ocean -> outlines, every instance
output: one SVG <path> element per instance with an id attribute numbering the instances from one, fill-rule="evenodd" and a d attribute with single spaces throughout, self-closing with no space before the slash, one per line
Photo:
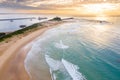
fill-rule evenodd
<path id="1" fill-rule="evenodd" d="M 33 20 L 29 19 L 13 20 L 13 21 L 8 20 L 4 21 L 0 21 L 0 32 L 11 32 L 21 29 L 20 26 L 20 25 L 24 25 L 29 26 L 35 23 L 42 22 L 50 19 L 56 16 L 57 15 L 51 15 L 37 14 L 0 14 L 0 20 L 3 19 L 9 19 L 22 18 L 32 18 L 33 17 L 37 19 L 31 19 Z M 46 17 L 47 19 L 40 20 L 38 19 L 39 17 L 44 18 Z"/>
<path id="2" fill-rule="evenodd" d="M 52 80 L 120 80 L 120 22 L 120 18 L 118 17 L 89 17 L 83 18 L 84 17 L 77 19 L 72 19 L 74 20 L 68 23 L 65 23 L 56 27 L 46 31 L 43 35 L 37 38 L 37 41 L 35 41 L 25 60 L 25 66 L 27 71 L 31 77 L 37 77 L 34 79 L 39 80 L 39 74 L 42 73 L 38 70 L 41 66 L 39 62 L 41 59 L 40 60 L 41 53 L 45 59 L 48 66 L 49 67 L 52 78 Z M 104 20 L 108 22 L 100 22 L 96 20 Z"/>

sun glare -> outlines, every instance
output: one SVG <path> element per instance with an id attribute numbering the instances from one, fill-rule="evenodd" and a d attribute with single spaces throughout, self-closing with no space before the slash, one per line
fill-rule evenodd
<path id="1" fill-rule="evenodd" d="M 95 25 L 94 27 L 96 30 L 97 31 L 100 33 L 101 32 L 105 32 L 107 30 L 107 26 L 99 25 Z"/>
<path id="2" fill-rule="evenodd" d="M 89 12 L 100 14 L 105 12 L 108 11 L 117 9 L 119 7 L 115 4 L 107 3 L 102 3 L 100 4 L 86 4 L 82 5 L 83 9 L 84 7 L 86 11 L 87 10 Z"/>
<path id="3" fill-rule="evenodd" d="M 100 20 L 105 21 L 109 20 L 108 16 L 106 15 L 99 15 L 95 17 L 95 20 Z"/>
<path id="4" fill-rule="evenodd" d="M 84 6 L 87 10 L 92 11 L 97 13 L 101 13 L 105 11 L 117 9 L 115 8 L 117 7 L 112 4 L 106 3 L 102 3 L 100 4 L 94 4 L 84 5 Z"/>

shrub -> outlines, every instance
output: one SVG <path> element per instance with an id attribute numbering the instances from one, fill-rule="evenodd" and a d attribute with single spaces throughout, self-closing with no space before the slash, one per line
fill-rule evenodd
<path id="1" fill-rule="evenodd" d="M 40 27 L 41 25 L 41 24 L 37 23 L 35 24 L 34 24 L 25 28 L 21 29 L 11 33 L 4 36 L 0 38 L 0 42 L 6 40 L 4 39 L 9 38 L 15 35 L 21 34 L 31 29 L 38 27 L 38 24 L 39 24 Z"/>
<path id="2" fill-rule="evenodd" d="M 51 21 L 61 21 L 63 20 L 59 17 L 54 17 L 56 18 L 51 19 Z"/>

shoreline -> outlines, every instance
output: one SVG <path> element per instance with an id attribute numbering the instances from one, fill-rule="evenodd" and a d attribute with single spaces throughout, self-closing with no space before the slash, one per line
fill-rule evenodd
<path id="1" fill-rule="evenodd" d="M 49 29 L 53 28 L 58 25 L 63 23 L 65 22 L 57 22 L 59 23 L 53 22 L 51 26 L 50 24 L 50 23 L 45 23 L 49 26 L 45 27 L 41 28 L 42 29 L 34 30 L 36 31 L 30 33 L 27 35 L 20 37 L 20 39 L 16 40 L 17 41 L 10 43 L 11 42 L 7 42 L 11 44 L 10 45 L 8 49 L 1 55 L 0 56 L 0 80 L 30 80 L 29 76 L 28 75 L 25 70 L 25 67 L 23 67 L 24 65 L 24 60 L 27 54 L 27 51 L 29 51 L 29 49 L 24 51 L 24 50 L 21 52 L 19 51 L 24 47 L 24 46 L 33 41 L 39 36 L 40 36 L 46 31 Z M 46 79 L 49 80 L 47 79 L 51 80 L 51 75 L 50 78 Z M 18 54 L 20 54 L 19 56 L 18 58 L 15 58 L 19 55 Z M 17 74 L 17 69 L 19 70 Z M 20 67 L 21 65 L 22 67 L 22 68 Z M 19 62 L 20 59 L 20 64 Z M 44 22 L 43 24 L 45 24 Z M 24 54 L 23 56 L 23 54 L 23 52 Z M 20 57 L 21 55 L 22 57 Z M 19 72 L 20 70 L 20 74 Z M 22 54 L 21 54 L 20 53 L 22 53 Z M 21 68 L 18 68 L 19 67 Z"/>

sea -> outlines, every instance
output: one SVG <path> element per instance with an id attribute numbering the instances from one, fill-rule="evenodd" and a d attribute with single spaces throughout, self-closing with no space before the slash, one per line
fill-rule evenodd
<path id="1" fill-rule="evenodd" d="M 47 64 L 48 64 L 52 78 L 52 80 L 120 80 L 120 18 L 118 17 L 81 17 L 83 18 L 75 19 L 67 23 L 65 23 L 47 31 L 41 36 L 38 39 L 34 44 L 28 54 L 25 61 L 25 65 L 31 77 L 33 73 L 34 74 L 38 75 L 42 72 L 38 70 L 41 66 L 39 63 L 40 59 L 40 55 L 43 54 Z M 36 76 L 36 80 L 40 80 L 39 77 Z M 101 21 L 103 22 L 99 22 L 99 20 Z M 31 70 L 34 69 L 34 71 Z"/>
<path id="2" fill-rule="evenodd" d="M 59 25 L 54 28 L 47 30 L 43 35 L 38 37 L 36 41 L 33 43 L 32 47 L 28 53 L 26 58 L 25 61 L 25 67 L 30 76 L 31 77 L 35 77 L 34 74 L 36 74 L 37 75 L 35 79 L 40 80 L 39 75 L 42 72 L 39 70 L 41 66 L 40 62 L 41 58 L 40 59 L 41 54 L 42 54 L 46 62 L 50 72 L 52 80 L 120 80 L 120 17 L 107 17 L 103 16 L 105 17 L 77 17 L 76 19 L 70 20 L 66 23 Z M 33 23 L 30 20 L 31 24 Z M 2 25 L 5 27 L 7 26 Z M 3 30 L 2 27 L 1 30 Z M 10 23 L 12 22 L 7 22 Z"/>
<path id="3" fill-rule="evenodd" d="M 20 26 L 22 25 L 29 26 L 33 24 L 45 21 L 53 18 L 54 17 L 58 16 L 56 15 L 49 15 L 45 14 L 47 15 L 41 14 L 0 14 L 0 33 L 3 32 L 11 32 L 21 29 Z M 10 20 L 4 20 L 3 22 L 3 19 L 13 19 L 12 21 Z M 36 18 L 34 19 L 23 19 L 25 18 Z M 39 18 L 45 18 L 47 19 L 43 19 L 39 20 Z M 14 20 L 14 19 L 18 19 L 21 18 L 20 20 Z"/>

